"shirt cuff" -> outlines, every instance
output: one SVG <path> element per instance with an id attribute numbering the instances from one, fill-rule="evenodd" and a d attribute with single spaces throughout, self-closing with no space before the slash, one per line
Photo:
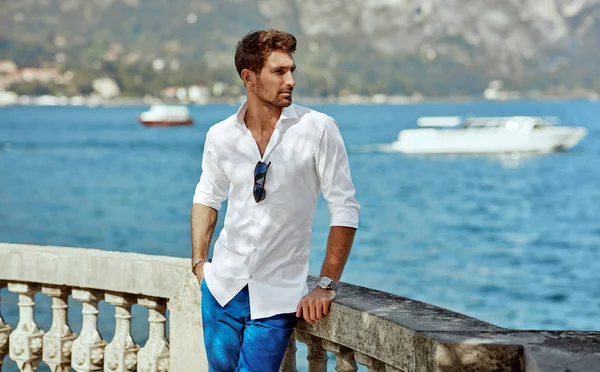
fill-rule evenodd
<path id="1" fill-rule="evenodd" d="M 218 211 L 221 209 L 222 201 L 216 198 L 208 196 L 208 195 L 201 193 L 195 193 L 193 199 L 193 204 L 199 204 L 207 206 L 214 209 Z"/>
<path id="2" fill-rule="evenodd" d="M 354 228 L 358 228 L 358 216 L 359 214 L 357 208 L 347 207 L 338 207 L 336 208 L 330 208 L 331 220 L 330 226 L 340 226 Z"/>

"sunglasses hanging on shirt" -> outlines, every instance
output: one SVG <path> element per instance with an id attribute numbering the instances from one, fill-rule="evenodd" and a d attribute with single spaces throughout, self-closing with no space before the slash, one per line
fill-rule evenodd
<path id="1" fill-rule="evenodd" d="M 260 161 L 256 165 L 254 171 L 254 182 L 253 193 L 256 204 L 265 199 L 266 195 L 266 191 L 264 187 L 266 179 L 267 172 L 272 162 L 267 163 Z"/>

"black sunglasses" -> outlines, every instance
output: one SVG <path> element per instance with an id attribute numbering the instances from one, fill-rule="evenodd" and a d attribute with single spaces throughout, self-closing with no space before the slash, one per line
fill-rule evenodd
<path id="1" fill-rule="evenodd" d="M 254 183 L 253 192 L 254 198 L 257 203 L 265 199 L 266 195 L 266 191 L 264 187 L 267 171 L 272 162 L 267 163 L 260 161 L 256 165 L 254 172 Z"/>

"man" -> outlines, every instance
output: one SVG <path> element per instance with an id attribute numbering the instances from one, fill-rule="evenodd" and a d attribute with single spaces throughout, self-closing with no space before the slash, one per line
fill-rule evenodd
<path id="1" fill-rule="evenodd" d="M 295 37 L 285 32 L 269 30 L 249 33 L 238 43 L 235 56 L 236 68 L 247 89 L 247 100 L 236 114 L 211 127 L 206 136 L 200 180 L 196 187 L 192 210 L 192 270 L 201 284 L 203 329 L 210 371 L 278 371 L 291 334 L 300 316 L 312 324 L 326 316 L 352 245 L 358 221 L 359 205 L 355 199 L 346 150 L 336 122 L 327 115 L 293 104 Z M 309 293 L 306 285 L 313 218 L 320 190 L 328 203 L 331 215 L 331 224 L 326 254 L 318 286 Z M 221 203 L 228 198 L 228 207 L 223 228 L 215 244 L 212 261 L 208 262 L 208 252 Z"/>

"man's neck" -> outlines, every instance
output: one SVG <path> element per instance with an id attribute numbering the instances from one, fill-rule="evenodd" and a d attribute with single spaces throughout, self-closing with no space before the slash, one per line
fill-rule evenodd
<path id="1" fill-rule="evenodd" d="M 276 125 L 282 113 L 282 108 L 271 105 L 263 102 L 254 97 L 248 97 L 246 113 L 244 119 L 246 124 L 249 129 L 257 129 L 261 131 L 272 130 Z"/>

